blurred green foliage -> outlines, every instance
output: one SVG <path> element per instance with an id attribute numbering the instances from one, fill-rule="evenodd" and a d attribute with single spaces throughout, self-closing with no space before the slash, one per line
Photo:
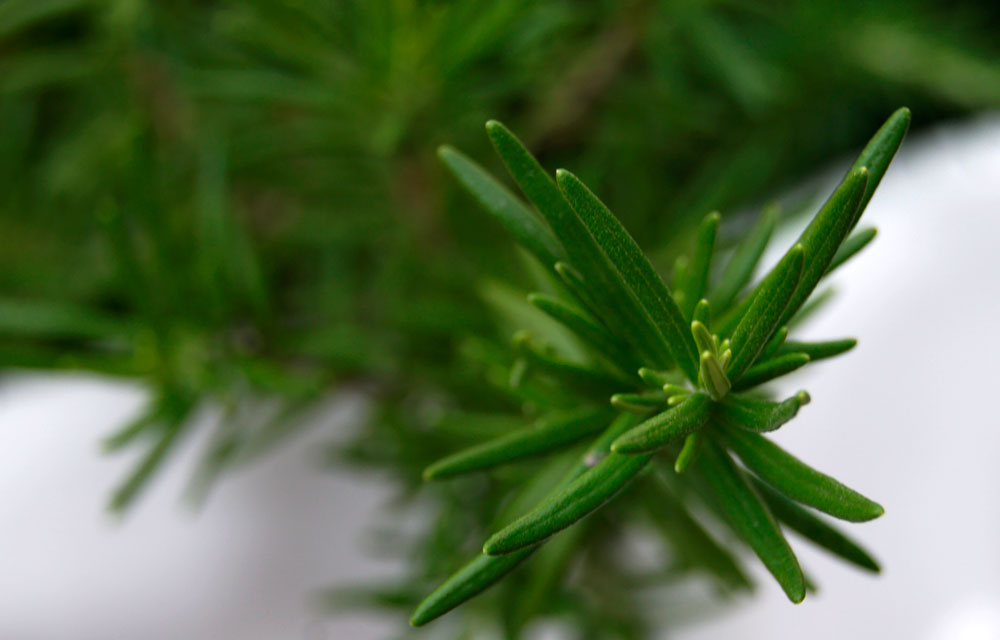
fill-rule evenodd
<path id="1" fill-rule="evenodd" d="M 707 211 L 756 204 L 860 143 L 900 103 L 913 108 L 916 127 L 1000 104 L 1000 9 L 990 3 L 905 1 L 748 2 L 743 0 L 590 2 L 360 0 L 278 1 L 5 0 L 0 15 L 0 368 L 87 371 L 142 380 L 153 390 L 148 411 L 107 440 L 111 450 L 138 443 L 146 456 L 113 499 L 117 508 L 127 507 L 206 401 L 225 409 L 205 460 L 206 478 L 292 434 L 304 407 L 343 385 L 363 385 L 375 408 L 357 443 L 334 457 L 388 472 L 412 493 L 424 465 L 474 438 L 464 428 L 429 436 L 446 406 L 451 411 L 521 411 L 521 401 L 484 380 L 480 362 L 510 339 L 476 293 L 486 277 L 521 284 L 528 276 L 495 225 L 444 174 L 433 153 L 445 141 L 478 158 L 489 157 L 481 125 L 499 117 L 521 133 L 546 166 L 569 166 L 610 204 L 658 265 L 666 264 L 688 240 L 688 228 Z M 438 490 L 434 530 L 414 544 L 415 572 L 440 576 L 486 528 L 502 495 L 480 478 L 462 489 Z M 448 524 L 448 513 L 476 516 L 476 528 Z M 727 244 L 746 226 L 738 220 L 720 236 Z M 476 511 L 454 505 L 481 499 Z"/>

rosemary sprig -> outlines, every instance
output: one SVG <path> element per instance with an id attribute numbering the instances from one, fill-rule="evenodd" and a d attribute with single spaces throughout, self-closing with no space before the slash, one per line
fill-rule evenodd
<path id="1" fill-rule="evenodd" d="M 771 235 L 775 215 L 768 209 L 713 282 L 711 264 L 718 259 L 715 241 L 720 218 L 709 214 L 698 231 L 693 259 L 681 262 L 672 292 L 619 221 L 577 177 L 560 169 L 554 181 L 510 131 L 494 120 L 487 124 L 488 135 L 534 210 L 455 151 L 442 149 L 442 157 L 459 179 L 542 265 L 567 286 L 562 294 L 530 294 L 531 304 L 578 338 L 591 357 L 575 364 L 558 355 L 532 363 L 523 334 L 514 340 L 529 368 L 517 373 L 520 385 L 538 375 L 566 395 L 561 401 L 584 407 L 610 406 L 622 412 L 613 421 L 592 410 L 583 424 L 551 415 L 536 426 L 460 452 L 430 466 L 424 476 L 433 479 L 520 461 L 587 437 L 602 419 L 609 424 L 570 474 L 531 509 L 487 538 L 482 554 L 436 589 L 414 613 L 412 624 L 428 623 L 497 581 L 552 536 L 583 519 L 620 494 L 631 497 L 628 485 L 648 467 L 660 467 L 660 457 L 671 459 L 672 475 L 683 496 L 698 495 L 757 555 L 794 603 L 805 598 L 808 583 L 779 525 L 780 521 L 850 562 L 876 571 L 877 565 L 866 552 L 804 509 L 799 503 L 855 523 L 881 516 L 883 507 L 793 457 L 762 435 L 786 425 L 810 399 L 804 391 L 778 403 L 761 395 L 760 385 L 814 361 L 836 356 L 854 347 L 854 339 L 809 343 L 786 341 L 793 320 L 826 274 L 862 250 L 875 235 L 868 229 L 849 236 L 903 139 L 911 115 L 902 108 L 888 119 L 785 255 L 751 290 L 745 291 Z M 598 381 L 614 381 L 621 387 L 601 398 Z"/>

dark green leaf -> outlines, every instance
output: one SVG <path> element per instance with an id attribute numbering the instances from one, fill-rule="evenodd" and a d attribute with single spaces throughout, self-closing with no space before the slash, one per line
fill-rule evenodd
<path id="1" fill-rule="evenodd" d="M 491 468 L 499 465 L 517 461 L 569 445 L 604 428 L 608 421 L 608 413 L 591 410 L 584 410 L 565 414 L 556 414 L 540 419 L 536 425 L 506 435 L 451 455 L 429 466 L 423 473 L 425 480 L 440 479 L 475 471 Z"/>
<path id="2" fill-rule="evenodd" d="M 827 270 L 827 275 L 846 262 L 866 247 L 877 235 L 877 231 L 874 227 L 869 227 L 856 232 L 849 236 L 839 248 Z"/>
<path id="3" fill-rule="evenodd" d="M 868 170 L 869 176 L 864 195 L 857 208 L 851 228 L 856 225 L 899 148 L 910 124 L 911 114 L 908 108 L 903 107 L 894 112 L 873 136 L 852 166 L 852 171 L 865 166 Z"/>
<path id="4" fill-rule="evenodd" d="M 782 323 L 779 321 L 795 292 L 804 268 L 804 248 L 797 244 L 783 258 L 755 289 L 752 295 L 753 301 L 734 331 L 730 339 L 733 355 L 725 373 L 733 380 L 738 382 L 742 375 L 753 363 Z"/>
<path id="5" fill-rule="evenodd" d="M 868 182 L 868 170 L 864 167 L 858 167 L 849 172 L 800 236 L 797 243 L 804 247 L 806 259 L 798 285 L 777 325 L 788 325 L 788 322 L 808 298 L 827 271 L 838 249 L 852 227 Z"/>
<path id="6" fill-rule="evenodd" d="M 726 311 L 742 290 L 748 285 L 772 235 L 776 223 L 777 213 L 775 207 L 766 207 L 751 231 L 741 241 L 727 264 L 717 285 L 709 292 L 708 299 L 713 309 L 718 313 Z"/>
<path id="7" fill-rule="evenodd" d="M 614 452 L 626 454 L 654 451 L 701 428 L 709 418 L 711 407 L 711 400 L 706 394 L 692 394 L 680 404 L 646 420 L 614 441 L 611 447 Z"/>
<path id="8" fill-rule="evenodd" d="M 820 360 L 837 356 L 846 352 L 854 348 L 858 340 L 851 338 L 837 340 L 817 342 L 802 342 L 790 341 L 781 346 L 777 351 L 778 354 L 801 353 L 808 355 L 811 361 Z"/>
<path id="9" fill-rule="evenodd" d="M 749 545 L 776 579 L 792 602 L 801 602 L 805 596 L 805 583 L 799 563 L 770 512 L 743 473 L 724 450 L 711 438 L 707 438 L 702 447 L 703 451 L 697 466 L 733 528 Z"/>
<path id="10" fill-rule="evenodd" d="M 472 195 L 481 203 L 522 246 L 534 255 L 544 264 L 551 267 L 564 256 L 564 252 L 557 239 L 541 220 L 511 192 L 477 164 L 458 151 L 448 146 L 442 146 L 438 151 L 439 157 Z"/>
<path id="11" fill-rule="evenodd" d="M 783 495 L 760 480 L 754 479 L 754 484 L 767 503 L 775 517 L 784 524 L 809 540 L 859 567 L 877 573 L 881 571 L 876 560 L 858 544 L 823 519 Z"/>
<path id="12" fill-rule="evenodd" d="M 809 363 L 811 359 L 804 353 L 788 353 L 757 364 L 747 370 L 737 383 L 733 385 L 733 391 L 741 391 L 755 387 L 787 374 Z"/>
<path id="13" fill-rule="evenodd" d="M 606 326 L 620 327 L 623 335 L 638 354 L 651 363 L 661 366 L 669 365 L 669 353 L 658 330 L 633 293 L 624 282 L 621 275 L 574 210 L 566 201 L 556 184 L 519 140 L 499 122 L 491 121 L 487 125 L 487 131 L 498 153 L 517 183 L 546 220 L 565 249 L 571 267 L 579 273 L 590 300 L 591 309 Z"/>
<path id="14" fill-rule="evenodd" d="M 864 522 L 881 516 L 885 511 L 881 506 L 840 483 L 834 479 L 811 468 L 773 443 L 764 436 L 738 429 L 726 429 L 725 440 L 746 466 L 762 479 L 789 497 L 841 519 L 854 522 Z"/>
<path id="15" fill-rule="evenodd" d="M 630 455 L 607 452 L 607 448 L 614 439 L 635 424 L 635 418 L 628 414 L 623 414 L 595 443 L 578 466 L 569 474 L 573 479 L 550 494 L 530 512 L 490 537 L 483 546 L 484 553 L 491 555 L 507 554 L 537 543 L 572 524 L 596 510 L 626 486 L 630 480 L 643 469 L 650 459 L 651 455 Z"/>
<path id="16" fill-rule="evenodd" d="M 697 351 L 688 329 L 688 323 L 674 301 L 666 285 L 634 240 L 617 219 L 597 197 L 571 173 L 561 170 L 556 173 L 559 187 L 599 245 L 618 268 L 625 287 L 632 291 L 648 315 L 652 317 L 674 360 L 692 381 L 697 378 Z"/>
<path id="17" fill-rule="evenodd" d="M 684 444 L 675 461 L 674 469 L 676 473 L 683 473 L 697 458 L 700 453 L 702 442 L 705 437 L 703 429 L 687 435 Z"/>
<path id="18" fill-rule="evenodd" d="M 809 402 L 809 395 L 802 390 L 794 396 L 778 403 L 739 394 L 730 394 L 720 403 L 716 406 L 714 415 L 724 424 L 759 433 L 773 431 L 777 429 L 795 417 L 800 407 Z"/>
<path id="19" fill-rule="evenodd" d="M 421 626 L 443 615 L 493 585 L 512 571 L 531 554 L 535 551 L 537 547 L 529 547 L 518 552 L 500 556 L 479 555 L 456 572 L 440 585 L 419 604 L 411 616 L 410 625 Z"/>
<path id="20" fill-rule="evenodd" d="M 696 244 L 685 288 L 684 304 L 680 306 L 684 318 L 693 318 L 693 313 L 696 305 L 704 296 L 707 289 L 712 259 L 715 249 L 716 239 L 720 216 L 716 211 L 706 217 L 700 226 L 696 238 Z"/>
<path id="21" fill-rule="evenodd" d="M 533 293 L 528 296 L 528 301 L 536 307 L 564 325 L 594 349 L 606 357 L 612 362 L 634 364 L 631 357 L 616 338 L 598 321 L 585 311 L 572 306 L 545 294 Z"/>

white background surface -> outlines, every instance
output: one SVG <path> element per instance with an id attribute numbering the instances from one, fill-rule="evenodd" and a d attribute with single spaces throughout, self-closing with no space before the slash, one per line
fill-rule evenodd
<path id="1" fill-rule="evenodd" d="M 995 117 L 910 138 L 870 206 L 864 222 L 880 227 L 876 243 L 836 276 L 840 298 L 806 332 L 816 338 L 860 337 L 860 345 L 847 357 L 818 365 L 796 379 L 794 389 L 808 388 L 814 401 L 775 438 L 801 458 L 878 500 L 888 512 L 876 522 L 846 528 L 874 551 L 884 566 L 884 575 L 872 579 L 792 539 L 802 561 L 820 585 L 820 593 L 793 607 L 761 569 L 758 594 L 710 621 L 681 629 L 675 636 L 689 640 L 729 638 L 891 638 L 979 640 L 1000 638 L 1000 462 L 1000 345 L 996 330 L 1000 322 L 1000 119 Z M 199 515 L 187 509 L 179 499 L 202 442 L 192 437 L 123 522 L 103 511 L 107 496 L 133 460 L 98 456 L 98 441 L 139 408 L 143 395 L 137 388 L 91 380 L 25 378 L 0 385 L 0 639 L 161 639 L 383 638 L 398 629 L 394 621 L 316 618 L 304 605 L 309 591 L 346 580 L 391 575 L 393 568 L 359 556 L 364 522 L 387 496 L 386 489 L 310 465 L 311 446 L 345 425 L 356 404 L 347 397 L 322 425 L 272 456 L 225 480 Z"/>

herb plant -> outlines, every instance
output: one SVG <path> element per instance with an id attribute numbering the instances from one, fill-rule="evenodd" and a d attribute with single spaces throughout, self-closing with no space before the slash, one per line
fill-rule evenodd
<path id="1" fill-rule="evenodd" d="M 509 315 L 532 327 L 514 333 L 515 358 L 508 369 L 510 391 L 534 407 L 538 422 L 457 452 L 427 467 L 424 477 L 436 481 L 549 455 L 553 469 L 569 468 L 534 507 L 507 520 L 486 540 L 481 553 L 437 587 L 413 612 L 410 623 L 419 626 L 443 615 L 504 578 L 554 536 L 563 536 L 642 476 L 641 488 L 625 491 L 620 499 L 642 502 L 691 525 L 671 541 L 682 554 L 696 548 L 686 559 L 724 584 L 739 585 L 748 582 L 733 558 L 687 514 L 688 504 L 697 503 L 752 549 L 792 602 L 802 602 L 810 585 L 782 531 L 789 527 L 839 557 L 871 572 L 880 570 L 873 557 L 814 511 L 854 523 L 881 516 L 882 506 L 798 460 L 763 435 L 784 426 L 810 399 L 804 390 L 784 399 L 774 399 L 765 385 L 808 364 L 850 351 L 856 341 L 799 342 L 788 339 L 790 330 L 809 309 L 811 295 L 824 277 L 867 245 L 874 236 L 873 228 L 853 231 L 903 139 L 911 118 L 908 109 L 899 109 L 881 127 L 799 237 L 770 271 L 750 286 L 775 224 L 774 212 L 766 211 L 720 269 L 716 240 L 721 216 L 712 212 L 700 224 L 692 257 L 677 259 L 669 287 L 616 217 L 576 176 L 560 169 L 553 179 L 508 128 L 493 120 L 486 127 L 491 142 L 529 203 L 523 201 L 466 156 L 448 146 L 440 148 L 441 159 L 462 184 L 536 262 L 539 291 Z"/>

